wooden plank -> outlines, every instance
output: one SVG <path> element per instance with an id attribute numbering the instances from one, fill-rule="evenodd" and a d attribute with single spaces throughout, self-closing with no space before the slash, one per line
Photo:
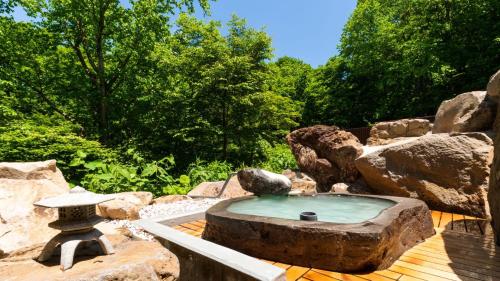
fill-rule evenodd
<path id="1" fill-rule="evenodd" d="M 465 219 L 463 215 L 453 213 L 452 216 L 453 221 L 452 222 L 452 227 L 453 231 L 462 232 L 467 232 L 466 226 L 465 223 Z"/>
<path id="2" fill-rule="evenodd" d="M 380 271 L 376 271 L 377 274 L 390 278 L 396 280 L 400 278 L 402 274 L 398 273 L 388 270 L 382 270 Z"/>
<path id="3" fill-rule="evenodd" d="M 400 281 L 422 281 L 423 279 L 412 277 L 407 275 L 403 275 L 400 279 L 397 280 Z"/>
<path id="4" fill-rule="evenodd" d="M 427 268 L 440 270 L 442 271 L 454 273 L 459 274 L 462 276 L 484 280 L 488 278 L 488 276 L 495 276 L 491 274 L 496 273 L 489 270 L 478 272 L 477 273 L 478 269 L 474 269 L 470 267 L 458 265 L 445 265 L 410 257 L 402 257 L 398 260 L 422 266 Z M 494 274 L 498 276 L 498 274 Z"/>
<path id="5" fill-rule="evenodd" d="M 303 275 L 303 278 L 307 278 L 307 280 L 318 281 L 329 281 L 340 280 L 317 272 L 313 270 L 310 270 Z M 288 279 L 286 280 L 288 281 Z"/>
<path id="6" fill-rule="evenodd" d="M 474 257 L 483 258 L 487 258 L 489 257 L 500 261 L 500 257 L 496 253 L 496 249 L 486 248 L 476 247 L 478 248 L 472 248 L 462 247 L 459 245 L 447 244 L 445 248 L 443 245 L 436 245 L 430 242 L 429 243 L 425 243 L 415 246 L 415 248 L 422 249 L 427 249 L 425 250 L 440 252 L 445 254 L 449 254 L 453 253 L 456 254 L 469 255 Z"/>
<path id="7" fill-rule="evenodd" d="M 184 223 L 182 224 L 181 225 L 181 226 L 197 231 L 201 230 L 199 229 L 203 230 L 204 229 L 199 227 L 199 226 L 188 223 Z"/>
<path id="8" fill-rule="evenodd" d="M 347 274 L 341 273 L 328 271 L 317 269 L 310 270 L 333 278 L 339 280 L 359 281 L 365 281 L 366 279 L 349 274 Z"/>
<path id="9" fill-rule="evenodd" d="M 495 260 L 482 257 L 481 258 L 473 257 L 472 257 L 468 255 L 449 253 L 451 254 L 441 253 L 436 253 L 435 251 L 431 251 L 418 249 L 412 249 L 409 251 L 413 252 L 417 251 L 416 252 L 431 256 L 433 257 L 442 258 L 450 257 L 451 259 L 460 258 L 464 260 L 467 260 L 467 262 L 475 262 L 482 263 L 490 265 L 496 265 L 500 264 L 500 262 Z"/>
<path id="10" fill-rule="evenodd" d="M 408 276 L 425 280 L 440 281 L 449 281 L 450 279 L 439 277 L 434 275 L 404 267 L 396 265 L 392 265 L 389 269 L 389 270 L 400 273 L 403 275 L 399 280 L 405 276 Z"/>
<path id="11" fill-rule="evenodd" d="M 468 278 L 465 276 L 460 275 L 460 276 L 454 273 L 427 267 L 419 265 L 398 260 L 394 264 L 394 265 L 404 267 L 410 269 L 415 270 L 432 275 L 443 278 L 453 280 L 459 281 L 471 279 L 473 278 Z"/>
<path id="12" fill-rule="evenodd" d="M 378 281 L 393 281 L 396 279 L 389 278 L 378 274 L 378 272 L 374 273 L 362 274 L 354 274 L 357 276 L 363 278 L 367 280 Z"/>
<path id="13" fill-rule="evenodd" d="M 476 272 L 481 273 L 487 270 L 492 270 L 500 273 L 500 264 L 493 262 L 490 264 L 480 261 L 479 262 L 460 258 L 455 258 L 451 259 L 446 256 L 434 257 L 416 252 L 412 251 L 408 251 L 401 257 L 409 257 L 416 258 L 435 263 L 437 264 L 448 265 L 453 268 L 455 266 L 464 266 L 470 270 Z"/>
<path id="14" fill-rule="evenodd" d="M 441 216 L 441 212 L 439 211 L 433 211 L 435 210 L 431 211 L 432 218 L 434 227 L 438 228 L 440 223 Z"/>
<path id="15" fill-rule="evenodd" d="M 439 239 L 431 239 L 427 241 L 423 244 L 429 246 L 438 247 L 445 251 L 450 248 L 455 248 L 474 251 L 481 252 L 495 253 L 499 248 L 495 246 L 493 241 L 485 241 L 481 243 L 477 243 L 469 241 L 470 242 L 464 241 L 459 241 L 448 239 L 441 240 Z"/>
<path id="16" fill-rule="evenodd" d="M 441 216 L 440 225 L 439 227 L 441 228 L 452 229 L 452 219 L 453 221 L 452 215 L 451 213 L 443 212 L 442 212 Z"/>
<path id="17" fill-rule="evenodd" d="M 286 279 L 289 280 L 296 280 L 306 273 L 311 268 L 307 268 L 298 266 L 292 266 L 286 270 Z"/>
<path id="18" fill-rule="evenodd" d="M 470 233 L 482 235 L 483 234 L 479 225 L 475 217 L 468 216 L 464 216 L 467 229 L 467 232 Z"/>
<path id="19" fill-rule="evenodd" d="M 189 224 L 197 226 L 201 228 L 204 228 L 206 224 L 207 223 L 203 223 L 199 221 L 191 221 L 193 222 L 189 222 Z"/>

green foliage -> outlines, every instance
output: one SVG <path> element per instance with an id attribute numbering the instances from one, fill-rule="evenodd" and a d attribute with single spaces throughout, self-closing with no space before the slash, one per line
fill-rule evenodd
<path id="1" fill-rule="evenodd" d="M 295 159 L 286 145 L 281 144 L 284 136 L 297 126 L 322 123 L 351 127 L 365 125 L 379 120 L 433 114 L 441 101 L 462 92 L 485 88 L 488 77 L 500 67 L 500 2 L 487 0 L 360 0 L 353 14 L 345 26 L 338 55 L 316 70 L 298 59 L 284 57 L 273 62 L 271 39 L 264 31 L 248 27 L 243 19 L 234 16 L 221 33 L 222 24 L 214 21 L 204 22 L 181 12 L 192 13 L 197 5 L 208 14 L 209 0 L 134 0 L 127 5 L 117 0 L 0 0 L 0 141 L 0 161 L 36 161 L 54 158 L 72 184 L 82 184 L 94 191 L 113 192 L 132 190 L 148 190 L 156 195 L 185 193 L 202 181 L 224 180 L 235 167 L 254 165 L 276 172 L 296 168 Z M 16 5 L 22 6 L 33 18 L 33 22 L 16 22 L 9 14 Z M 179 15 L 177 22 L 172 22 L 173 15 Z"/>
<path id="2" fill-rule="evenodd" d="M 175 178 L 172 176 L 171 171 L 175 164 L 173 156 L 165 157 L 157 161 L 147 161 L 133 149 L 126 150 L 126 164 L 118 162 L 114 159 L 88 161 L 86 152 L 81 151 L 77 151 L 75 158 L 71 161 L 70 166 L 86 169 L 86 173 L 81 182 L 83 186 L 92 191 L 100 193 L 113 193 L 131 191 L 147 191 L 151 192 L 156 196 L 160 196 L 164 194 L 185 194 L 190 190 L 191 186 L 189 177 L 185 175 Z"/>
<path id="3" fill-rule="evenodd" d="M 304 114 L 305 124 L 311 124 L 321 122 L 352 127 L 379 120 L 386 120 L 435 114 L 438 106 L 444 100 L 466 91 L 484 89 L 489 76 L 496 72 L 500 65 L 500 44 L 495 40 L 500 32 L 500 1 L 480 0 L 475 1 L 461 0 L 448 1 L 434 0 L 366 0 L 358 2 L 356 9 L 345 26 L 341 42 L 339 56 L 333 58 L 324 66 L 314 71 L 313 77 L 307 91 L 312 96 L 306 103 Z"/>
<path id="4" fill-rule="evenodd" d="M 108 158 L 116 158 L 117 156 L 114 152 L 102 146 L 99 142 L 88 140 L 79 136 L 78 133 L 79 128 L 67 122 L 55 117 L 50 117 L 39 115 L 35 115 L 32 119 L 16 120 L 12 121 L 5 125 L 0 125 L 0 161 L 39 161 L 53 159 L 57 159 L 57 164 L 65 176 L 67 180 L 76 183 L 85 176 L 86 170 L 77 168 L 70 164 L 78 151 L 85 154 L 87 159 L 92 160 Z"/>
<path id="5" fill-rule="evenodd" d="M 194 163 L 190 164 L 188 171 L 188 175 L 191 180 L 192 185 L 195 186 L 202 182 L 211 181 L 217 181 L 226 180 L 229 175 L 233 170 L 232 165 L 226 162 L 216 161 L 208 162 L 197 159 Z"/>
<path id="6" fill-rule="evenodd" d="M 265 155 L 265 161 L 264 161 L 258 165 L 260 168 L 277 173 L 281 173 L 283 170 L 289 169 L 294 170 L 298 168 L 296 161 L 288 145 L 284 144 L 279 144 L 272 146 L 265 142 L 262 146 L 264 157 Z"/>

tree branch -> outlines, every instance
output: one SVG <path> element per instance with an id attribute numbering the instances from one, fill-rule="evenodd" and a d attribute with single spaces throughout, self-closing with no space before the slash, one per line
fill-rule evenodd
<path id="1" fill-rule="evenodd" d="M 71 44 L 71 46 L 75 52 L 81 65 L 83 68 L 85 73 L 92 81 L 95 86 L 97 86 L 97 81 L 96 77 L 89 68 L 86 62 L 80 49 L 80 47 L 78 43 L 74 43 L 76 44 Z"/>

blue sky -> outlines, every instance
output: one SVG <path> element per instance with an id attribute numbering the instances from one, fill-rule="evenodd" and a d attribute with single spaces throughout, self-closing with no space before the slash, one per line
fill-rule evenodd
<path id="1" fill-rule="evenodd" d="M 276 58 L 283 56 L 290 56 L 299 58 L 315 67 L 326 63 L 329 58 L 336 54 L 343 27 L 356 5 L 356 0 L 219 0 L 211 3 L 211 15 L 205 18 L 201 12 L 195 13 L 199 18 L 212 19 L 225 23 L 235 14 L 247 20 L 248 25 L 258 29 L 263 28 L 272 37 Z M 14 16 L 19 20 L 27 20 L 22 9 L 16 9 Z"/>
<path id="2" fill-rule="evenodd" d="M 299 58 L 315 67 L 324 64 L 332 56 L 336 54 L 343 27 L 356 5 L 356 0 L 219 0 L 212 5 L 210 18 L 226 23 L 233 13 L 246 19 L 248 24 L 255 28 L 265 27 L 266 32 L 272 36 L 276 57 L 289 56 Z M 202 17 L 201 12 L 196 15 Z"/>

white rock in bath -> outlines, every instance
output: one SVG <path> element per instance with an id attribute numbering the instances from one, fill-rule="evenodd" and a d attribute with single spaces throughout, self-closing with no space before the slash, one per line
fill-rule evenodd
<path id="1" fill-rule="evenodd" d="M 243 189 L 247 191 L 251 192 L 257 195 L 266 194 L 287 194 L 291 189 L 292 182 L 285 176 L 280 174 L 276 174 L 265 170 L 259 169 L 245 169 L 238 172 L 237 176 L 240 183 Z"/>

